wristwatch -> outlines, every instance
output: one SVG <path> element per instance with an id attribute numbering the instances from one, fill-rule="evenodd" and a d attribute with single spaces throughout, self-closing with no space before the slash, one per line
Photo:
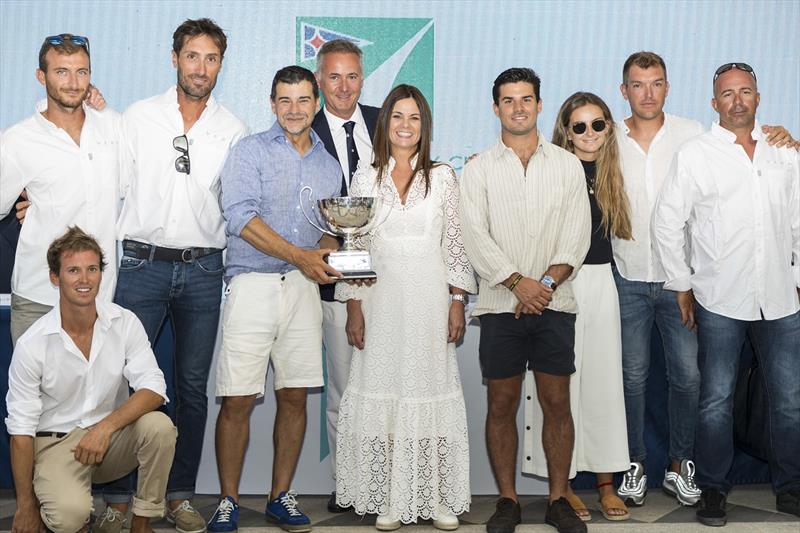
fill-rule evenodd
<path id="1" fill-rule="evenodd" d="M 456 301 L 460 302 L 465 306 L 465 308 L 468 303 L 468 296 L 465 294 L 457 293 L 459 294 L 451 294 L 450 296 L 451 302 Z"/>
<path id="2" fill-rule="evenodd" d="M 541 283 L 549 288 L 554 291 L 555 291 L 558 285 L 552 277 L 548 275 L 544 275 L 540 280 L 540 284 Z"/>

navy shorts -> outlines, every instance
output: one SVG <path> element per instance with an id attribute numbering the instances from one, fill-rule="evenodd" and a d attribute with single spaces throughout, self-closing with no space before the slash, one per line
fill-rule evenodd
<path id="1" fill-rule="evenodd" d="M 483 314 L 479 317 L 481 325 L 479 355 L 482 374 L 485 379 L 503 379 L 521 375 L 528 369 L 553 375 L 566 376 L 575 372 L 574 360 L 575 314 L 555 311 L 545 309 L 542 315 L 523 314 L 517 320 L 513 313 Z"/>

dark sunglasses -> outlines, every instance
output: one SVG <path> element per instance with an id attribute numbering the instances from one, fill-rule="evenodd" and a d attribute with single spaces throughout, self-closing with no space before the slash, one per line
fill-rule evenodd
<path id="1" fill-rule="evenodd" d="M 591 122 L 591 128 L 596 132 L 600 132 L 604 131 L 607 126 L 606 120 L 597 118 Z M 574 134 L 579 135 L 584 134 L 587 130 L 587 122 L 577 122 L 572 124 L 571 128 Z"/>
<path id="2" fill-rule="evenodd" d="M 740 70 L 750 74 L 756 81 L 757 79 L 755 73 L 752 67 L 745 63 L 741 63 L 734 62 L 730 63 L 727 63 L 721 66 L 716 70 L 713 79 L 713 83 L 720 75 L 733 69 Z"/>
<path id="3" fill-rule="evenodd" d="M 175 161 L 175 168 L 178 172 L 188 174 L 190 173 L 189 144 L 188 139 L 185 134 L 173 138 L 173 148 L 182 154 Z"/>
<path id="4" fill-rule="evenodd" d="M 88 55 L 89 53 L 89 40 L 87 37 L 68 34 L 59 34 L 61 35 L 50 36 L 45 38 L 45 42 L 51 45 L 60 46 L 66 42 L 70 42 L 73 44 L 84 47 Z"/>

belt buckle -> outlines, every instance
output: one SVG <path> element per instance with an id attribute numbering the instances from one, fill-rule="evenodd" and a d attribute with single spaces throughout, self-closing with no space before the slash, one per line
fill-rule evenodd
<path id="1" fill-rule="evenodd" d="M 194 256 L 192 248 L 188 248 L 181 251 L 181 260 L 185 263 L 190 263 L 194 260 Z"/>

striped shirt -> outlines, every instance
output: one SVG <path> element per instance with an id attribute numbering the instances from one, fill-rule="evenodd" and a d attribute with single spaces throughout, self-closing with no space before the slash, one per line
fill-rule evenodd
<path id="1" fill-rule="evenodd" d="M 495 145 L 482 153 L 465 166 L 461 178 L 461 220 L 467 254 L 479 278 L 479 296 L 473 315 L 513 312 L 519 300 L 501 283 L 516 271 L 538 281 L 550 265 L 567 264 L 574 268 L 570 281 L 576 274 L 590 246 L 591 218 L 583 169 L 577 157 L 545 140 L 540 131 L 538 146 L 525 171 L 518 156 L 499 139 Z M 577 313 L 577 304 L 573 295 L 571 283 L 568 279 L 558 287 L 548 308 L 557 311 Z"/>

